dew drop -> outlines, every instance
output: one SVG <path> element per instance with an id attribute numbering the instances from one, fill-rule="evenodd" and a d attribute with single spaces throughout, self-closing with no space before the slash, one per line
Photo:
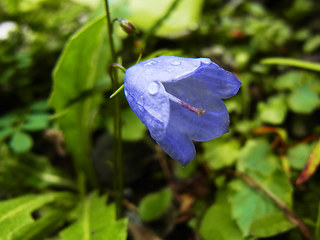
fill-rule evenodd
<path id="1" fill-rule="evenodd" d="M 206 64 L 210 64 L 211 62 L 211 60 L 207 58 L 205 58 L 201 59 L 202 62 Z"/>
<path id="2" fill-rule="evenodd" d="M 152 61 L 148 61 L 148 62 L 143 65 L 145 66 L 150 66 L 156 63 L 157 62 L 150 60 Z"/>
<path id="3" fill-rule="evenodd" d="M 181 64 L 181 62 L 177 60 L 176 60 L 171 63 L 171 64 L 175 66 L 177 66 Z"/>
<path id="4" fill-rule="evenodd" d="M 159 91 L 159 83 L 155 82 L 151 82 L 148 86 L 148 90 L 149 94 L 154 95 L 158 93 Z"/>

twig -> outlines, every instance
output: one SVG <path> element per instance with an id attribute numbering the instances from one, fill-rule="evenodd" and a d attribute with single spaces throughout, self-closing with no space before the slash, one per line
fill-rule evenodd
<path id="1" fill-rule="evenodd" d="M 275 196 L 272 192 L 265 188 L 259 183 L 252 178 L 245 174 L 240 172 L 235 172 L 235 175 L 241 178 L 251 186 L 257 188 L 267 195 L 270 199 L 272 199 L 275 203 L 284 213 L 291 222 L 298 226 L 299 229 L 306 240 L 313 240 L 313 238 L 308 228 L 304 222 L 290 209 L 279 199 Z"/>

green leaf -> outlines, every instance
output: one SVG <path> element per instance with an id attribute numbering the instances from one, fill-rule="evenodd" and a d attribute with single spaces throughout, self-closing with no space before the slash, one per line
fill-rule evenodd
<path id="1" fill-rule="evenodd" d="M 10 113 L 6 115 L 1 117 L 0 120 L 0 127 L 8 127 L 13 125 L 18 117 L 19 117 L 19 115 L 14 113 Z"/>
<path id="2" fill-rule="evenodd" d="M 289 230 L 295 227 L 296 227 L 296 225 L 290 221 L 288 219 L 282 212 L 275 212 L 277 213 L 272 213 L 264 216 L 252 222 L 250 226 L 250 233 L 256 237 L 267 237 L 279 234 Z"/>
<path id="3" fill-rule="evenodd" d="M 238 171 L 243 172 L 251 171 L 258 172 L 265 175 L 268 175 L 275 171 L 277 164 L 275 159 L 271 155 L 271 145 L 263 139 L 254 140 L 252 139 L 247 141 L 245 145 L 242 149 L 239 156 L 239 160 L 237 163 L 237 167 Z"/>
<path id="4" fill-rule="evenodd" d="M 92 193 L 80 202 L 77 213 L 77 218 L 76 222 L 71 225 L 60 232 L 61 240 L 86 240 L 95 239 L 99 240 L 102 239 L 125 240 L 127 236 L 127 219 L 116 220 L 115 209 L 115 205 L 106 205 L 107 200 L 105 195 L 100 197 L 96 193 Z"/>
<path id="5" fill-rule="evenodd" d="M 230 166 L 235 162 L 238 157 L 240 149 L 240 142 L 234 139 L 227 141 L 223 138 L 219 138 L 206 142 L 203 143 L 204 151 L 204 158 L 205 160 L 212 169 L 219 169 Z"/>
<path id="6" fill-rule="evenodd" d="M 33 144 L 33 140 L 31 136 L 24 132 L 18 131 L 14 133 L 11 139 L 9 144 L 13 151 L 17 153 L 22 153 L 26 152 L 30 150 Z"/>
<path id="7" fill-rule="evenodd" d="M 27 240 L 44 239 L 56 231 L 64 224 L 66 219 L 68 216 L 68 211 L 64 209 L 53 209 L 55 210 L 50 210 L 46 213 L 43 216 L 43 212 L 41 218 L 37 219 L 31 224 L 27 225 L 17 232 L 17 234 L 14 234 L 13 239 L 16 240 Z"/>
<path id="8" fill-rule="evenodd" d="M 169 207 L 172 201 L 173 195 L 172 190 L 169 188 L 165 188 L 157 193 L 153 193 L 148 195 L 141 200 L 139 207 L 139 211 L 141 219 L 145 221 L 151 221 L 156 219 L 164 214 L 164 213 Z"/>
<path id="9" fill-rule="evenodd" d="M 308 159 L 314 147 L 314 145 L 312 145 L 305 143 L 301 143 L 303 144 L 299 144 L 290 148 L 289 148 L 287 157 L 290 164 L 290 167 L 300 170 L 302 170 L 307 162 Z"/>
<path id="10" fill-rule="evenodd" d="M 281 168 L 280 163 L 280 158 L 273 155 L 271 147 L 267 141 L 260 139 L 256 140 L 248 140 L 241 152 L 237 166 L 237 170 L 244 173 L 250 177 L 260 185 L 264 189 L 275 197 L 289 208 L 292 206 L 292 187 L 290 184 L 286 175 Z M 256 220 L 269 214 L 273 213 L 282 212 L 275 204 L 266 194 L 266 193 L 257 188 L 253 188 L 243 181 L 233 181 L 230 186 L 234 189 L 234 195 L 229 199 L 232 203 L 232 214 L 245 237 L 249 234 L 251 224 Z"/>
<path id="11" fill-rule="evenodd" d="M 9 128 L 0 129 L 0 141 L 3 141 L 4 140 L 15 132 L 16 131 L 12 128 L 8 127 Z"/>
<path id="12" fill-rule="evenodd" d="M 105 16 L 101 16 L 91 21 L 76 33 L 68 42 L 54 70 L 53 76 L 54 80 L 53 92 L 52 92 L 49 103 L 53 106 L 57 114 L 65 111 L 65 113 L 58 121 L 60 127 L 63 132 L 68 149 L 73 156 L 77 169 L 86 173 L 92 177 L 92 167 L 89 159 L 90 157 L 91 142 L 89 138 L 93 127 L 93 119 L 102 100 L 101 94 L 97 94 L 81 100 L 69 106 L 69 104 L 83 93 L 93 88 L 100 83 L 107 80 L 106 73 L 107 62 L 111 60 L 108 54 L 106 34 L 106 23 Z"/>
<path id="13" fill-rule="evenodd" d="M 267 103 L 260 102 L 258 105 L 259 117 L 260 115 L 261 120 L 267 123 L 276 124 L 282 124 L 286 116 L 287 111 L 287 107 L 286 102 L 284 96 L 280 95 L 276 96 L 270 97 L 267 102 Z"/>
<path id="14" fill-rule="evenodd" d="M 313 36 L 306 41 L 303 47 L 304 52 L 309 53 L 313 52 L 314 51 L 318 48 L 320 47 L 320 35 L 316 35 L 314 36 Z"/>
<path id="15" fill-rule="evenodd" d="M 204 240 L 243 240 L 242 235 L 238 227 L 232 218 L 230 205 L 227 200 L 227 195 L 222 191 L 218 193 L 218 199 L 205 213 L 200 225 L 200 233 Z"/>
<path id="16" fill-rule="evenodd" d="M 28 115 L 25 119 L 25 121 L 21 127 L 21 129 L 28 131 L 37 131 L 42 130 L 47 128 L 49 124 L 49 114 L 41 113 L 43 114 L 38 113 L 40 114 L 34 114 Z"/>
<path id="17" fill-rule="evenodd" d="M 122 136 L 123 140 L 128 141 L 136 141 L 142 139 L 145 134 L 146 128 L 142 122 L 139 119 L 133 112 L 129 107 L 121 112 L 122 118 Z M 107 120 L 107 127 L 109 132 L 113 134 L 113 117 L 111 114 L 110 116 Z"/>
<path id="18" fill-rule="evenodd" d="M 188 31 L 193 30 L 198 26 L 198 21 L 202 10 L 203 0 L 194 1 L 192 0 L 180 0 L 177 7 L 175 9 L 170 15 L 162 24 L 156 33 L 156 35 L 161 36 L 166 36 L 175 37 L 185 35 Z M 165 14 L 167 10 L 170 6 L 175 0 L 165 0 L 161 1 L 155 0 L 149 0 L 147 5 L 144 0 L 129 0 L 128 5 L 131 12 L 127 17 L 131 20 L 141 29 L 145 31 L 150 30 L 157 21 Z"/>
<path id="19" fill-rule="evenodd" d="M 293 111 L 297 113 L 301 113 L 306 114 L 313 112 L 319 105 L 319 95 L 308 87 L 306 86 L 297 89 L 289 95 L 288 102 L 289 108 Z"/>
<path id="20" fill-rule="evenodd" d="M 48 194 L 36 195 L 28 195 L 0 202 L 0 239 L 11 239 L 12 234 L 13 234 L 20 229 L 25 226 L 33 222 L 34 220 L 31 215 L 32 212 L 47 203 L 54 201 L 57 197 L 61 197 L 64 193 L 46 193 Z"/>

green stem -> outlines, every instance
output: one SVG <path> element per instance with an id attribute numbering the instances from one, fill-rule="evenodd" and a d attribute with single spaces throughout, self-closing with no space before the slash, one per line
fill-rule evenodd
<path id="1" fill-rule="evenodd" d="M 320 71 L 320 64 L 312 62 L 300 60 L 287 58 L 265 58 L 267 59 L 262 59 L 261 62 L 263 64 L 274 64 L 292 66 L 307 69 L 309 70 Z"/>
<path id="2" fill-rule="evenodd" d="M 115 195 L 116 207 L 117 218 L 120 218 L 122 214 L 122 208 L 121 210 L 123 195 L 123 167 L 122 150 L 121 127 L 121 119 L 120 98 L 116 96 L 113 100 L 114 128 L 113 144 L 114 152 L 114 171 L 113 178 Z M 110 16 L 110 11 L 109 7 L 108 0 L 105 0 L 105 5 L 106 15 L 108 27 L 108 36 L 112 59 L 113 64 L 111 64 L 109 68 L 109 72 L 112 83 L 112 88 L 114 92 L 118 89 L 119 85 L 117 74 L 113 72 L 113 65 L 116 65 L 117 60 L 115 50 L 112 34 L 113 32 L 113 27 L 112 22 Z"/>

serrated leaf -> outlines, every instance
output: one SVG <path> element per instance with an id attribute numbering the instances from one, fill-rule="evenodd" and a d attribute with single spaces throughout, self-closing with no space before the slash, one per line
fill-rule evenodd
<path id="1" fill-rule="evenodd" d="M 24 153 L 30 150 L 33 144 L 33 140 L 32 137 L 28 134 L 24 132 L 18 131 L 16 131 L 12 136 L 11 140 L 10 140 L 9 144 L 13 151 L 17 153 Z"/>
<path id="2" fill-rule="evenodd" d="M 40 217 L 42 218 L 37 219 L 31 224 L 27 225 L 17 232 L 17 234 L 14 234 L 13 239 L 16 240 L 29 240 L 44 239 L 61 227 L 65 222 L 65 221 L 68 216 L 68 210 L 62 209 L 54 209 L 56 210 L 51 210 L 47 213 L 43 214 L 45 215 Z"/>
<path id="3" fill-rule="evenodd" d="M 91 146 L 89 137 L 93 126 L 92 122 L 103 97 L 99 94 L 83 99 L 69 106 L 70 103 L 84 92 L 94 88 L 100 81 L 107 81 L 106 74 L 107 63 L 110 59 L 110 55 L 108 54 L 106 34 L 106 23 L 105 16 L 101 16 L 91 21 L 76 33 L 68 42 L 54 70 L 53 76 L 54 80 L 53 91 L 50 98 L 50 103 L 58 114 L 65 111 L 65 115 L 58 119 L 59 126 L 63 132 L 68 149 L 75 160 L 76 168 L 90 175 L 92 168 L 89 159 Z"/>
<path id="4" fill-rule="evenodd" d="M 77 218 L 76 222 L 71 225 L 60 232 L 61 240 L 87 240 L 96 239 L 98 240 L 102 239 L 125 240 L 127 236 L 127 219 L 117 220 L 116 221 L 115 208 L 114 204 L 106 206 L 106 196 L 99 197 L 97 193 L 93 193 L 83 199 L 79 206 L 77 213 Z"/>
<path id="5" fill-rule="evenodd" d="M 204 240 L 210 240 L 243 240 L 242 235 L 238 227 L 232 218 L 230 205 L 227 200 L 227 195 L 223 192 L 218 192 L 218 199 L 205 213 L 200 225 L 200 233 Z"/>
<path id="6" fill-rule="evenodd" d="M 292 92 L 288 98 L 288 105 L 291 110 L 297 113 L 307 114 L 313 112 L 319 105 L 319 98 L 318 94 L 305 85 L 304 87 L 298 88 L 293 92 Z"/>
<path id="7" fill-rule="evenodd" d="M 17 231 L 28 224 L 32 223 L 35 220 L 31 217 L 31 213 L 45 204 L 54 201 L 57 197 L 61 196 L 61 193 L 46 193 L 48 194 L 36 195 L 28 195 L 0 202 L 0 239 L 11 239 L 11 236 Z"/>
<path id="8" fill-rule="evenodd" d="M 286 102 L 284 96 L 280 95 L 276 95 L 278 96 L 270 97 L 266 103 L 261 102 L 258 104 L 258 108 L 259 116 L 263 122 L 269 123 L 272 124 L 282 124 L 286 116 L 287 111 L 287 107 Z"/>
<path id="9" fill-rule="evenodd" d="M 289 230 L 297 226 L 291 222 L 282 212 L 275 212 L 277 213 L 272 213 L 264 216 L 253 221 L 251 225 L 250 226 L 250 234 L 254 235 L 256 237 L 267 237 L 279 234 Z"/>
<path id="10" fill-rule="evenodd" d="M 143 198 L 139 205 L 139 211 L 141 219 L 145 221 L 151 221 L 156 219 L 162 215 L 164 214 L 164 213 L 169 207 L 172 201 L 173 195 L 172 190 L 169 188 L 165 188 L 160 191 L 159 192 L 150 194 Z"/>

